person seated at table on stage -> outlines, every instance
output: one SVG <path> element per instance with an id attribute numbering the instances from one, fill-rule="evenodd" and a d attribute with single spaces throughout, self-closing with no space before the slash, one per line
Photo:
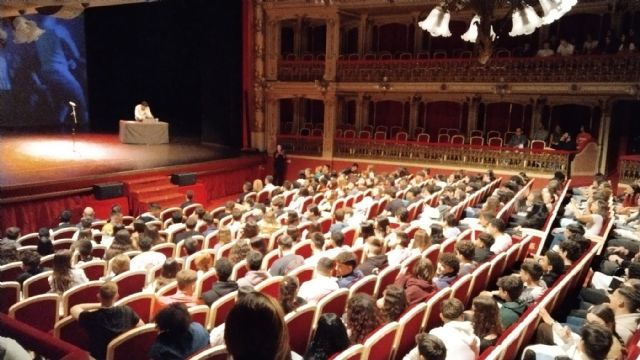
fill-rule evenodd
<path id="1" fill-rule="evenodd" d="M 143 100 L 140 104 L 136 105 L 134 112 L 135 120 L 139 122 L 151 120 L 157 120 L 153 115 L 147 102 Z"/>

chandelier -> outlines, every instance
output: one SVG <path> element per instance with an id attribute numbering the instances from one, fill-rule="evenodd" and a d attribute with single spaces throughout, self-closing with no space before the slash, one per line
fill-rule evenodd
<path id="1" fill-rule="evenodd" d="M 423 21 L 419 22 L 419 26 L 435 37 L 439 36 L 448 37 L 452 35 L 449 29 L 449 23 L 452 11 L 472 10 L 476 14 L 470 22 L 469 29 L 460 37 L 465 41 L 477 43 L 479 54 L 479 61 L 484 64 L 488 61 L 492 54 L 492 44 L 496 37 L 492 24 L 496 20 L 495 15 L 496 9 L 508 8 L 507 16 L 511 16 L 512 29 L 508 34 L 512 37 L 531 34 L 540 26 L 549 24 L 557 20 L 569 11 L 576 4 L 578 0 L 444 0 L 441 4 L 433 8 L 429 14 Z M 539 6 L 542 16 L 534 7 Z"/>

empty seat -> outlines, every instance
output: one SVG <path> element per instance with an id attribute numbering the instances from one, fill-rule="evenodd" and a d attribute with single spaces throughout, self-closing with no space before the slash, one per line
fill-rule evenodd
<path id="1" fill-rule="evenodd" d="M 138 327 L 132 329 L 120 335 L 114 339 L 108 344 L 106 358 L 108 360 L 120 360 L 143 359 L 147 359 L 149 350 L 156 339 L 157 333 L 157 329 L 155 324 L 151 323 Z"/>
<path id="2" fill-rule="evenodd" d="M 9 316 L 44 332 L 48 332 L 54 329 L 55 324 L 58 319 L 59 307 L 59 294 L 44 294 L 31 297 L 14 304 L 9 310 Z"/>

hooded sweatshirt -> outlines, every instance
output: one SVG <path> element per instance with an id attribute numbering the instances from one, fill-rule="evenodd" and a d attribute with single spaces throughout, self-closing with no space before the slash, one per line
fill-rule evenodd
<path id="1" fill-rule="evenodd" d="M 245 276 L 237 281 L 238 288 L 244 286 L 248 286 L 253 287 L 257 285 L 261 282 L 269 278 L 270 274 L 265 271 L 248 271 Z"/>
<path id="2" fill-rule="evenodd" d="M 410 306 L 426 301 L 430 298 L 435 294 L 437 290 L 433 283 L 429 281 L 424 280 L 414 277 L 410 275 L 404 275 L 395 280 L 395 285 L 401 286 L 405 290 L 405 294 L 408 302 Z"/>
<path id="3" fill-rule="evenodd" d="M 480 344 L 479 338 L 475 336 L 471 322 L 467 321 L 450 321 L 442 326 L 431 330 L 429 334 L 436 336 L 445 344 L 446 350 L 446 360 L 475 360 L 478 356 Z M 418 347 L 414 347 L 402 360 L 419 360 L 420 358 Z"/>

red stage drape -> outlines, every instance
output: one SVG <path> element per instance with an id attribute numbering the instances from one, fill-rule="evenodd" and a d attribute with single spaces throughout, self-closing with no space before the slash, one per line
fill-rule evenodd
<path id="1" fill-rule="evenodd" d="M 254 34 L 253 27 L 253 1 L 249 0 L 244 0 L 242 4 L 242 17 L 243 39 L 243 63 L 242 67 L 243 87 L 242 127 L 243 135 L 243 148 L 248 148 L 251 143 L 251 126 L 254 122 L 255 118 L 254 104 L 253 79 L 254 58 L 253 51 L 254 43 L 253 38 Z"/>
<path id="2" fill-rule="evenodd" d="M 422 125 L 427 133 L 429 133 L 432 139 L 437 138 L 439 128 L 451 128 L 460 129 L 461 126 L 462 104 L 455 102 L 439 101 L 441 102 L 430 102 L 425 105 L 421 119 L 418 123 Z"/>

